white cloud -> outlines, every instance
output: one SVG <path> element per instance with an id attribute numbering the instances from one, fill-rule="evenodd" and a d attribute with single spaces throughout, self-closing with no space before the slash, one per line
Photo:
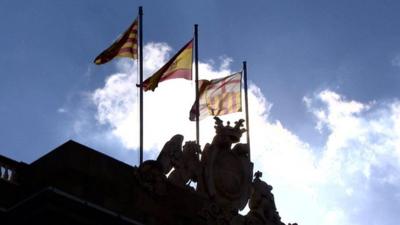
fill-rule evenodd
<path id="1" fill-rule="evenodd" d="M 320 160 L 317 167 L 320 175 L 318 183 L 313 184 L 317 189 L 324 203 L 330 202 L 331 206 L 342 210 L 345 219 L 349 222 L 366 223 L 371 215 L 364 215 L 364 220 L 357 219 L 360 213 L 370 210 L 376 206 L 368 203 L 372 200 L 382 198 L 382 195 L 394 197 L 396 193 L 392 191 L 380 193 L 373 189 L 377 185 L 384 190 L 391 190 L 392 186 L 399 188 L 400 161 L 399 152 L 400 131 L 398 126 L 399 120 L 399 101 L 394 101 L 390 103 L 379 104 L 375 102 L 369 103 L 363 103 L 347 100 L 338 94 L 329 90 L 326 90 L 316 94 L 308 104 L 308 108 L 315 115 L 318 125 L 325 128 L 329 134 Z M 380 213 L 389 209 L 385 207 L 373 210 Z M 321 107 L 313 107 L 319 103 Z M 380 224 L 386 224 L 382 220 Z M 379 219 L 386 220 L 383 217 Z"/>
<path id="2" fill-rule="evenodd" d="M 255 165 L 255 170 L 261 170 L 264 174 L 264 179 L 274 187 L 273 191 L 278 209 L 284 221 L 310 225 L 319 224 L 366 224 L 370 215 L 359 216 L 371 209 L 391 211 L 386 208 L 375 209 L 374 196 L 378 193 L 380 198 L 392 196 L 400 207 L 399 193 L 390 192 L 380 193 L 375 189 L 393 186 L 399 188 L 400 172 L 400 103 L 396 101 L 385 103 L 363 103 L 347 99 L 335 92 L 327 90 L 303 98 L 306 107 L 316 119 L 316 129 L 328 136 L 322 151 L 311 146 L 285 127 L 280 121 L 270 121 L 269 115 L 272 104 L 267 101 L 259 87 L 251 83 L 249 87 L 249 94 L 252 160 Z M 176 79 L 161 83 L 155 92 L 145 92 L 144 117 L 145 122 L 144 141 L 147 157 L 154 158 L 164 143 L 177 133 L 183 134 L 186 140 L 193 140 L 195 136 L 195 123 L 188 121 L 189 111 L 194 99 L 194 83 L 186 80 Z M 122 142 L 127 149 L 138 149 L 138 94 L 135 86 L 137 82 L 137 65 L 121 59 L 117 65 L 118 73 L 109 76 L 104 86 L 94 91 L 93 100 L 97 108 L 97 119 L 99 123 L 109 126 L 111 134 Z M 164 43 L 150 43 L 145 46 L 145 72 L 147 76 L 163 65 L 170 55 L 172 49 Z M 225 76 L 231 73 L 230 66 L 232 59 L 225 57 L 220 59 L 219 66 L 213 61 L 203 62 L 199 64 L 200 78 L 210 79 Z M 211 141 L 214 134 L 214 120 L 210 117 L 200 123 L 201 145 Z M 245 117 L 241 112 L 221 118 L 230 121 Z"/>
<path id="3" fill-rule="evenodd" d="M 59 108 L 58 107 L 57 112 L 63 114 L 61 113 L 65 113 L 68 111 L 64 108 Z"/>
<path id="4" fill-rule="evenodd" d="M 398 55 L 396 55 L 391 61 L 392 66 L 399 67 L 400 67 L 400 54 Z"/>

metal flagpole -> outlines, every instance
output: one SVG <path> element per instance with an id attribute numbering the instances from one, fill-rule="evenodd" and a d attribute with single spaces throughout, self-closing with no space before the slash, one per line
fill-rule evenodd
<path id="1" fill-rule="evenodd" d="M 196 107 L 195 105 L 196 113 L 196 142 L 199 146 L 200 145 L 199 138 L 199 112 L 199 90 L 198 71 L 198 24 L 195 24 L 194 27 L 195 45 L 195 91 Z"/>
<path id="2" fill-rule="evenodd" d="M 249 118 L 249 114 L 248 99 L 248 95 L 247 78 L 247 65 L 246 61 L 243 61 L 243 73 L 244 83 L 245 101 L 245 106 L 246 110 L 245 112 L 246 120 L 247 138 L 247 143 L 250 149 L 250 135 Z M 250 151 L 249 152 L 249 159 L 250 157 Z"/>
<path id="3" fill-rule="evenodd" d="M 143 161 L 143 35 L 142 31 L 143 19 L 143 10 L 141 5 L 139 8 L 139 66 L 140 86 L 140 135 L 140 144 L 139 161 L 139 165 L 141 165 Z"/>

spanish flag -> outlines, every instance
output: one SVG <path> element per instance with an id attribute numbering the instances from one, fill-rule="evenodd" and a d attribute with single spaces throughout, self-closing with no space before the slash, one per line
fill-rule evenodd
<path id="1" fill-rule="evenodd" d="M 219 116 L 242 111 L 241 96 L 241 85 L 242 75 L 241 71 L 236 73 L 219 79 L 207 80 L 199 80 L 199 120 L 204 119 L 205 117 L 210 115 L 215 116 Z M 196 101 L 192 107 L 190 111 L 190 120 L 195 122 L 196 116 Z"/>
<path id="2" fill-rule="evenodd" d="M 95 58 L 94 63 L 98 65 L 106 63 L 110 61 L 115 57 L 126 57 L 134 59 L 138 59 L 138 43 L 137 45 L 138 37 L 137 39 L 138 33 L 138 19 L 136 19 L 130 27 L 108 48 Z"/>
<path id="3" fill-rule="evenodd" d="M 182 78 L 189 80 L 192 80 L 192 59 L 193 39 L 192 39 L 170 59 L 167 63 L 151 76 L 143 82 L 144 91 L 150 90 L 154 91 L 158 84 L 160 82 L 171 79 Z"/>

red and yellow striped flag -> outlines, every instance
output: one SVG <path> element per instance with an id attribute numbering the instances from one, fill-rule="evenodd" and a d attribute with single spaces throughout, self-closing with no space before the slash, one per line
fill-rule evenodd
<path id="1" fill-rule="evenodd" d="M 214 116 L 218 116 L 242 111 L 241 98 L 241 84 L 242 76 L 241 72 L 239 72 L 223 78 L 210 80 L 199 80 L 199 120 L 203 119 L 207 116 L 211 115 Z M 190 120 L 195 122 L 196 116 L 196 107 L 195 102 L 191 108 L 190 115 Z"/>
<path id="2" fill-rule="evenodd" d="M 113 59 L 115 57 L 126 57 L 134 59 L 138 59 L 138 43 L 137 45 L 138 40 L 137 35 L 138 37 L 138 19 L 136 19 L 129 28 L 125 31 L 123 35 L 118 38 L 110 47 L 105 50 L 99 55 L 98 55 L 94 61 L 94 63 L 98 65 L 106 63 Z"/>
<path id="3" fill-rule="evenodd" d="M 193 38 L 181 49 L 161 68 L 155 73 L 143 82 L 143 87 L 145 91 L 152 90 L 153 92 L 158 85 L 159 81 L 160 82 L 171 79 L 182 78 L 189 80 L 193 79 L 192 78 L 192 60 Z"/>

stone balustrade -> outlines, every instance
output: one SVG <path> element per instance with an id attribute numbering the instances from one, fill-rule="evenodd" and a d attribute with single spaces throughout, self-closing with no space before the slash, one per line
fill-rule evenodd
<path id="1" fill-rule="evenodd" d="M 10 168 L 6 167 L 8 166 L 2 165 L 0 163 L 0 178 L 7 181 L 12 182 L 13 180 L 14 175 L 14 171 Z"/>
<path id="2" fill-rule="evenodd" d="M 8 182 L 15 183 L 16 181 L 16 173 L 18 166 L 19 168 L 19 163 L 15 161 L 0 155 L 0 179 Z"/>

